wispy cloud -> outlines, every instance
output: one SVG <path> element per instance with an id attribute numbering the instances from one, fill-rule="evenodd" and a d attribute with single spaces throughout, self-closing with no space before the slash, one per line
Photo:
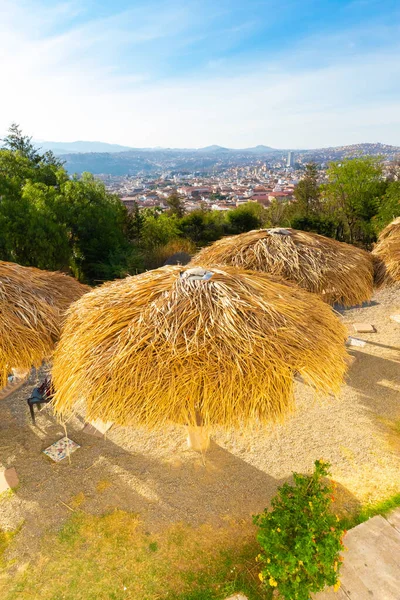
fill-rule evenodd
<path id="1" fill-rule="evenodd" d="M 0 131 L 4 131 L 12 120 L 19 122 L 27 132 L 40 139 L 97 139 L 139 146 L 199 146 L 215 143 L 237 147 L 262 143 L 280 147 L 307 147 L 375 140 L 400 144 L 400 62 L 399 21 L 367 20 L 348 28 L 330 29 L 294 36 L 289 44 L 282 29 L 282 44 L 266 44 L 260 35 L 262 25 L 253 17 L 262 7 L 264 16 L 271 14 L 270 22 L 262 27 L 272 35 L 281 17 L 272 8 L 279 3 L 249 1 L 247 11 L 242 3 L 205 0 L 137 2 L 114 13 L 93 14 L 81 3 L 70 2 L 51 4 L 0 0 L 0 77 L 5 91 L 0 98 Z M 293 3 L 289 3 L 282 9 L 284 13 L 293 9 Z"/>

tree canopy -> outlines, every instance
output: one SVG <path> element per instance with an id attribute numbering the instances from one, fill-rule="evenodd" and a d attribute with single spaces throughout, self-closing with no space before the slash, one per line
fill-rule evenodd
<path id="1" fill-rule="evenodd" d="M 5 146 L 0 152 L 0 258 L 39 268 L 69 270 L 81 280 L 90 282 L 121 275 L 121 264 L 113 272 L 112 263 L 116 255 L 124 255 L 122 263 L 126 271 L 129 245 L 125 232 L 127 217 L 126 210 L 117 196 L 108 193 L 102 183 L 95 181 L 92 175 L 86 173 L 80 178 L 69 178 L 60 161 L 50 151 L 43 154 L 32 144 L 31 138 L 24 136 L 18 126 L 13 123 L 8 135 L 3 141 Z M 116 262 L 121 263 L 121 257 Z"/>

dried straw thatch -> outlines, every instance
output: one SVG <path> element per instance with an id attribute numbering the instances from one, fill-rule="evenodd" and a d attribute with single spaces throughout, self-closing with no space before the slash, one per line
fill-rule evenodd
<path id="1" fill-rule="evenodd" d="M 372 253 L 374 259 L 375 269 L 375 283 L 378 287 L 384 284 L 390 284 L 396 282 L 400 282 L 400 217 L 398 217 L 387 226 L 380 234 L 376 245 Z"/>
<path id="2" fill-rule="evenodd" d="M 235 236 L 223 238 L 210 246 L 203 249 L 192 259 L 190 265 L 229 265 L 266 272 L 280 276 L 311 292 L 319 294 L 325 302 L 332 304 L 337 303 L 347 306 L 356 305 L 371 299 L 373 291 L 373 263 L 369 253 L 350 245 L 333 240 L 317 234 L 298 230 L 277 228 L 271 229 L 257 230 Z"/>
<path id="3" fill-rule="evenodd" d="M 88 291 L 88 287 L 61 273 L 55 272 L 48 272 L 29 267 L 24 267 L 14 263 L 0 261 L 0 387 L 7 383 L 7 376 L 13 368 L 25 370 L 41 363 L 44 358 L 49 356 L 54 348 L 54 343 L 58 340 L 65 311 L 71 303 Z"/>
<path id="4" fill-rule="evenodd" d="M 293 405 L 293 376 L 297 372 L 320 393 L 338 393 L 346 369 L 345 328 L 330 308 L 316 296 L 263 273 L 246 271 L 230 267 L 214 268 L 209 280 L 196 278 L 188 267 L 169 266 L 101 286 L 72 305 L 54 356 L 53 379 L 56 390 L 54 406 L 56 412 L 66 418 L 75 411 L 85 410 L 87 421 L 98 419 L 124 425 L 160 426 L 167 422 L 199 424 L 196 418 L 200 412 L 204 424 L 236 425 L 240 423 L 273 421 L 281 418 Z"/>

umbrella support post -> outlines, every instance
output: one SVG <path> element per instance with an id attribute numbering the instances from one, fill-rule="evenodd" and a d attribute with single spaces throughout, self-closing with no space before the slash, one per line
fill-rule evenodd
<path id="1" fill-rule="evenodd" d="M 187 436 L 188 447 L 195 451 L 200 452 L 205 452 L 209 448 L 210 442 L 210 435 L 209 431 L 207 427 L 199 426 L 187 426 L 188 438 Z"/>
<path id="2" fill-rule="evenodd" d="M 196 425 L 188 425 L 187 428 L 188 436 L 187 440 L 188 444 L 188 447 L 198 452 L 204 452 L 208 450 L 210 443 L 210 434 L 209 427 L 204 427 L 202 417 L 200 413 L 196 411 L 196 417 L 195 415 Z"/>

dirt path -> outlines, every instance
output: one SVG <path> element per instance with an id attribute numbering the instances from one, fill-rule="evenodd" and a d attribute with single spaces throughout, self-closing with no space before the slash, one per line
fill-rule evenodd
<path id="1" fill-rule="evenodd" d="M 360 503 L 378 500 L 400 491 L 400 326 L 389 319 L 390 315 L 400 312 L 400 289 L 378 291 L 372 304 L 364 308 L 345 311 L 342 316 L 345 322 L 365 321 L 376 325 L 377 334 L 355 334 L 369 342 L 365 348 L 357 348 L 351 351 L 356 358 L 339 399 L 315 400 L 311 389 L 300 383 L 296 384 L 297 411 L 284 424 L 256 432 L 214 432 L 212 446 L 205 459 L 187 448 L 185 431 L 175 426 L 162 432 L 153 433 L 116 427 L 110 430 L 105 440 L 82 433 L 83 422 L 76 419 L 68 425 L 68 435 L 82 447 L 71 457 L 71 462 L 54 463 L 41 453 L 43 449 L 64 435 L 63 429 L 56 421 L 47 406 L 37 417 L 37 427 L 32 426 L 25 400 L 34 382 L 32 378 L 19 390 L 0 403 L 0 466 L 15 466 L 20 478 L 20 484 L 15 493 L 0 498 L 0 528 L 13 529 L 24 523 L 12 551 L 21 562 L 29 559 L 37 548 L 39 536 L 46 530 L 59 527 L 76 509 L 96 514 L 118 508 L 138 513 L 148 531 L 155 531 L 173 522 L 184 521 L 196 526 L 207 523 L 220 528 L 231 520 L 247 520 L 266 506 L 280 484 L 289 478 L 293 471 L 310 472 L 315 459 L 322 458 L 331 462 L 333 477 L 340 483 L 338 497 L 342 511 L 350 511 Z"/>

